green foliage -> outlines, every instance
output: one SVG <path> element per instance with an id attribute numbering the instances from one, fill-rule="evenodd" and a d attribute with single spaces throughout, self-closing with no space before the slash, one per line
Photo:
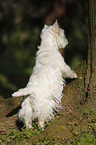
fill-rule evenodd
<path id="1" fill-rule="evenodd" d="M 79 145 L 85 145 L 83 144 L 90 145 L 95 145 L 96 144 L 96 140 L 95 136 L 90 133 L 83 133 L 85 134 L 81 135 L 77 138 L 76 139 L 76 144 Z"/>
<path id="2" fill-rule="evenodd" d="M 35 27 L 37 28 L 34 28 L 34 29 L 30 31 L 29 30 L 23 31 L 19 31 L 21 30 L 13 31 L 10 35 L 9 33 L 8 39 L 6 52 L 4 53 L 4 57 L 8 59 L 4 61 L 2 65 L 4 65 L 6 67 L 10 66 L 9 67 L 9 68 L 11 67 L 16 68 L 14 67 L 21 68 L 27 68 L 31 66 L 32 67 L 34 63 L 35 51 L 36 53 L 37 48 L 37 44 L 39 39 L 39 35 L 40 31 L 39 28 Z"/>
<path id="3" fill-rule="evenodd" d="M 9 82 L 8 78 L 4 75 L 2 74 L 0 74 L 0 83 L 3 87 L 8 88 L 14 90 L 18 89 L 15 87 L 17 86 L 15 86 Z"/>
<path id="4" fill-rule="evenodd" d="M 41 131 L 37 129 L 22 129 L 22 132 L 20 132 L 16 129 L 11 129 L 13 130 L 9 130 L 6 135 L 1 137 L 0 139 L 0 143 L 9 143 L 15 140 L 15 141 L 19 142 L 17 141 L 23 140 L 21 141 L 28 139 L 29 137 L 29 139 L 35 135 L 38 134 L 40 134 Z"/>
<path id="5" fill-rule="evenodd" d="M 96 143 L 96 139 L 94 135 L 92 133 L 88 132 L 85 131 L 84 133 L 77 136 L 74 136 L 74 138 L 70 137 L 66 138 L 60 137 L 53 137 L 53 134 L 49 134 L 51 135 L 46 139 L 44 139 L 40 138 L 37 142 L 36 140 L 36 145 L 53 145 L 53 144 L 57 145 L 61 144 L 60 145 L 66 144 L 65 145 L 71 144 L 78 145 L 85 145 L 83 144 L 90 145 L 88 144 L 93 145 L 95 145 Z M 38 129 L 33 130 L 31 129 L 27 130 L 29 129 L 25 129 L 23 130 L 21 131 L 23 132 L 18 133 L 18 131 L 14 130 L 15 131 L 11 130 L 10 131 L 6 136 L 5 136 L 0 139 L 0 142 L 2 145 L 6 143 L 10 143 L 14 142 L 14 144 L 18 145 L 22 144 L 26 145 L 29 144 L 27 145 L 31 144 L 31 142 L 30 137 L 31 139 L 34 135 L 38 135 L 42 132 L 40 131 L 36 130 Z M 29 138 L 29 142 L 28 140 Z"/>

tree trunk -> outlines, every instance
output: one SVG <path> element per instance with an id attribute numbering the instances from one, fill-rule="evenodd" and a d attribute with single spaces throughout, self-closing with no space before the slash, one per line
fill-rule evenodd
<path id="1" fill-rule="evenodd" d="M 95 97 L 96 95 L 96 1 L 94 0 L 89 0 L 89 20 L 88 18 L 89 22 L 89 26 L 88 41 L 88 47 L 89 45 L 88 52 L 88 69 L 87 74 L 88 78 L 88 82 L 86 81 L 89 88 L 88 87 L 89 92 L 89 96 L 91 97 Z"/>

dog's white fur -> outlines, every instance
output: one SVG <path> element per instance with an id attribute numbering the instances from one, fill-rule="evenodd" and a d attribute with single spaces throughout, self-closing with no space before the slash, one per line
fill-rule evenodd
<path id="1" fill-rule="evenodd" d="M 65 63 L 64 58 L 63 58 L 58 50 L 60 48 L 64 48 L 68 43 L 67 39 L 65 37 L 64 30 L 63 30 L 60 28 L 59 27 L 57 21 L 51 26 L 49 26 L 45 25 L 41 33 L 41 44 L 38 48 L 39 50 L 37 51 L 36 58 L 36 63 L 33 69 L 33 72 L 26 87 L 22 89 L 21 89 L 11 95 L 14 97 L 25 96 L 27 95 L 28 97 L 22 102 L 21 107 L 22 107 L 19 111 L 18 116 L 20 120 L 24 121 L 24 124 L 25 122 L 27 128 L 31 128 L 32 126 L 32 121 L 37 118 L 40 126 L 43 127 L 45 122 L 48 121 L 54 117 L 54 110 L 55 112 L 58 108 L 59 109 L 62 96 L 63 84 L 65 87 L 65 82 L 63 78 L 64 76 L 64 78 L 68 77 L 69 78 L 77 78 L 77 76 L 75 72 L 71 70 L 69 66 Z"/>

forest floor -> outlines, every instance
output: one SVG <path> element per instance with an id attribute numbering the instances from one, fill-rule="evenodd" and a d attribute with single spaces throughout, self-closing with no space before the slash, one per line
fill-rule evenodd
<path id="1" fill-rule="evenodd" d="M 54 119 L 50 122 L 45 124 L 45 129 L 43 130 L 39 130 L 38 127 L 37 123 L 33 123 L 34 127 L 33 129 L 27 129 L 21 126 L 21 130 L 20 127 L 19 129 L 18 122 L 16 124 L 17 117 L 17 113 L 20 108 L 20 103 L 22 99 L 23 98 L 15 98 L 9 97 L 11 98 L 5 98 L 2 96 L 0 96 L 0 144 L 3 145 L 9 144 L 8 145 L 14 144 L 19 145 L 36 145 L 53 145 L 51 144 L 60 145 L 65 145 L 69 144 L 84 145 L 84 144 L 89 145 L 95 145 L 96 143 L 96 102 L 96 98 L 92 99 L 88 97 L 87 101 L 82 104 L 80 103 L 80 99 L 78 99 L 77 95 L 75 98 L 74 88 L 76 93 L 77 84 L 82 82 L 79 82 L 83 80 L 76 79 L 69 82 L 64 91 L 64 97 L 62 100 L 62 107 L 60 111 L 56 114 Z M 71 92 L 69 98 L 68 100 L 68 97 L 69 92 Z M 77 73 L 81 78 L 81 74 L 77 72 Z"/>
<path id="2" fill-rule="evenodd" d="M 47 123 L 44 131 L 38 129 L 37 124 L 34 125 L 34 129 L 31 129 L 27 130 L 26 128 L 22 128 L 21 132 L 16 125 L 17 116 L 17 112 L 19 104 L 18 102 L 22 101 L 21 100 L 21 98 L 18 99 L 10 98 L 5 99 L 2 97 L 0 97 L 0 122 L 0 142 L 2 145 L 7 144 L 21 144 L 19 145 L 26 144 L 51 144 L 90 144 L 95 145 L 96 143 L 96 118 L 92 102 L 91 104 L 88 108 L 88 104 L 87 106 L 83 106 L 80 108 L 78 108 L 78 111 L 72 112 L 71 108 L 66 114 L 62 114 L 62 110 L 56 114 L 56 116 L 52 121 L 52 122 Z"/>

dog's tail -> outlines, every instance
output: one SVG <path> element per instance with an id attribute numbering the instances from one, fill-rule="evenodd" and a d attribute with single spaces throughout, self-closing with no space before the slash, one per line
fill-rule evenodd
<path id="1" fill-rule="evenodd" d="M 22 88 L 24 89 L 19 89 L 18 91 L 13 93 L 12 95 L 13 97 L 17 97 L 29 95 L 32 93 L 32 89 L 30 88 Z"/>

